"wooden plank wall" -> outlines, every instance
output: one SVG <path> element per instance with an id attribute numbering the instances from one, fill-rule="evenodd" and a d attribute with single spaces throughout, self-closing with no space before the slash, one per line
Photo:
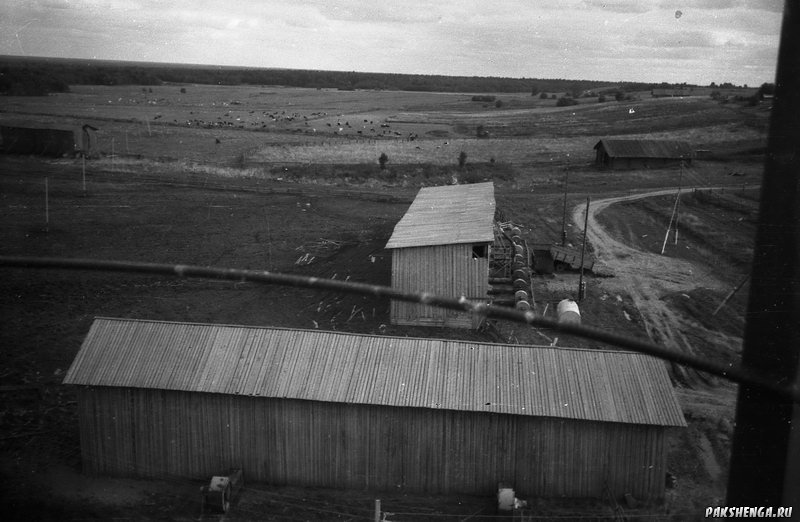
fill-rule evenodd
<path id="1" fill-rule="evenodd" d="M 392 287 L 408 292 L 427 292 L 447 297 L 459 297 L 463 295 L 472 299 L 487 299 L 488 293 L 489 257 L 474 259 L 472 255 L 472 244 L 436 245 L 435 246 L 394 249 L 392 253 Z M 470 314 L 411 303 L 392 301 L 390 311 L 391 324 L 412 325 L 441 326 L 467 328 L 476 328 L 480 325 Z"/>
<path id="2" fill-rule="evenodd" d="M 383 490 L 404 490 L 431 493 L 493 494 L 499 481 L 513 484 L 520 497 L 602 497 L 605 483 L 616 497 L 629 492 L 642 501 L 663 499 L 665 468 L 665 436 L 663 427 L 431 409 L 403 408 L 125 388 L 80 387 L 78 401 L 84 469 L 87 473 L 125 476 L 207 478 L 233 467 L 243 467 L 249 480 L 284 485 Z"/>

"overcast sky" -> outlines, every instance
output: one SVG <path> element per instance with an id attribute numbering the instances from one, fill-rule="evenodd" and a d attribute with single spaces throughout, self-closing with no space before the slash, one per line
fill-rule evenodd
<path id="1" fill-rule="evenodd" d="M 586 79 L 615 81 L 682 82 L 701 84 L 729 82 L 754 86 L 774 81 L 783 0 L 437 0 L 433 1 L 411 0 L 204 0 L 0 0 L 0 54 L 309 69 L 479 76 Z"/>

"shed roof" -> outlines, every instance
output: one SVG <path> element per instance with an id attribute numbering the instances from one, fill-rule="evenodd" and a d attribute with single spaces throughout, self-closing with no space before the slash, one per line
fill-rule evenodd
<path id="1" fill-rule="evenodd" d="M 40 122 L 12 120 L 0 121 L 0 128 L 9 129 L 25 129 L 48 130 L 60 131 L 77 132 L 79 133 L 86 128 L 95 131 L 99 129 L 91 125 L 87 124 L 55 123 Z"/>
<path id="2" fill-rule="evenodd" d="M 325 331 L 97 318 L 64 379 L 64 384 L 159 389 L 332 402 L 498 413 L 665 426 L 685 426 L 685 422 L 662 361 L 632 352 L 489 344 L 463 341 L 362 335 Z"/>
<path id="3" fill-rule="evenodd" d="M 610 157 L 633 158 L 668 158 L 672 159 L 689 158 L 693 158 L 694 152 L 690 145 L 686 141 L 666 140 L 640 139 L 607 139 L 602 139 L 595 145 L 595 149 L 602 147 Z"/>
<path id="4" fill-rule="evenodd" d="M 494 186 L 492 182 L 474 184 L 432 187 L 425 187 L 420 190 L 406 213 L 397 224 L 387 245 L 386 249 L 467 243 L 488 243 L 494 240 L 493 226 L 495 211 Z"/>

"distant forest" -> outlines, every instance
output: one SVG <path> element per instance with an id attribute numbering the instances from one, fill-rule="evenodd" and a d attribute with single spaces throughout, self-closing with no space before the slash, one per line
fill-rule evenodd
<path id="1" fill-rule="evenodd" d="M 510 93 L 529 92 L 534 95 L 544 92 L 553 93 L 565 93 L 577 97 L 588 91 L 599 92 L 605 90 L 639 91 L 673 86 L 668 84 L 593 81 L 587 80 L 506 78 L 498 77 L 476 77 L 404 74 L 280 69 L 212 66 L 68 59 L 38 58 L 3 56 L 0 60 L 0 94 L 20 96 L 42 96 L 52 92 L 69 92 L 69 85 L 158 85 L 166 83 L 185 84 L 252 85 L 275 85 L 314 88 L 320 88 L 416 91 L 483 93 Z"/>

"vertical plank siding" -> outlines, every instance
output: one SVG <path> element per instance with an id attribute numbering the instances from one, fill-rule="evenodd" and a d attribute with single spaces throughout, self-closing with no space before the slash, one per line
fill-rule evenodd
<path id="1" fill-rule="evenodd" d="M 408 292 L 426 292 L 447 297 L 459 297 L 463 295 L 471 299 L 487 299 L 488 293 L 489 258 L 472 258 L 472 243 L 402 248 L 392 250 L 392 287 Z M 390 311 L 390 319 L 393 324 L 410 325 L 422 325 L 473 328 L 478 326 L 470 314 L 412 303 L 392 301 Z"/>
<path id="2" fill-rule="evenodd" d="M 233 467 L 242 467 L 250 480 L 282 485 L 385 490 L 403 489 L 434 494 L 446 493 L 489 494 L 500 481 L 511 482 L 522 496 L 601 497 L 606 484 L 613 495 L 633 494 L 637 499 L 663 499 L 665 466 L 665 427 L 475 412 L 352 404 L 176 391 L 82 386 L 77 391 L 84 470 L 89 473 L 118 476 L 207 478 Z"/>

